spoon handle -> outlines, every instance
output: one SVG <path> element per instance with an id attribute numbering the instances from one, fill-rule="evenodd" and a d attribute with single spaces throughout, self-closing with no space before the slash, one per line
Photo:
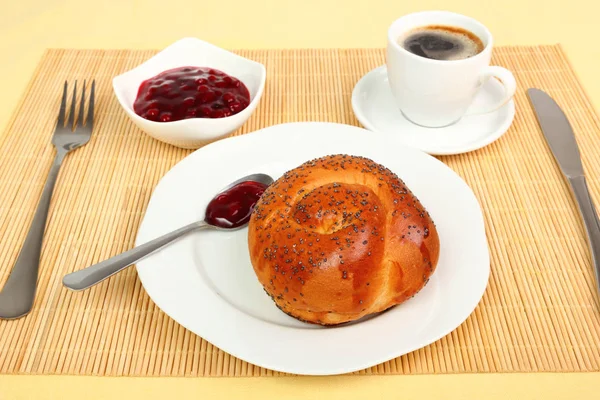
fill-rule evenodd
<path id="1" fill-rule="evenodd" d="M 190 224 L 171 232 L 150 241 L 113 257 L 78 271 L 68 274 L 63 277 L 63 285 L 72 290 L 83 290 L 95 285 L 126 268 L 168 244 L 192 231 L 210 226 L 206 222 L 203 221 Z"/>

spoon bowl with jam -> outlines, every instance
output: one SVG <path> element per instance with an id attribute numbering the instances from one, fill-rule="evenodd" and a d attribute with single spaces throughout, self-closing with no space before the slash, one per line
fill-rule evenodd
<path id="1" fill-rule="evenodd" d="M 268 174 L 252 174 L 237 180 L 220 191 L 207 205 L 204 219 L 187 225 L 113 257 L 78 271 L 63 276 L 63 286 L 76 291 L 83 290 L 95 285 L 134 264 L 138 261 L 178 239 L 191 232 L 203 229 L 227 230 L 228 231 L 241 229 L 248 224 L 254 207 L 265 190 L 274 180 Z"/>

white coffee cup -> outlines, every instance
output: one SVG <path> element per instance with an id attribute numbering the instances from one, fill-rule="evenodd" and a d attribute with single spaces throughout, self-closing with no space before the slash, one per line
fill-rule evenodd
<path id="1" fill-rule="evenodd" d="M 493 38 L 488 29 L 476 20 L 466 16 L 446 11 L 426 11 L 406 15 L 393 22 L 388 31 L 387 62 L 387 70 L 390 86 L 398 107 L 407 119 L 416 124 L 427 127 L 443 127 L 453 124 L 466 115 L 484 114 L 495 111 L 509 101 L 514 95 L 516 88 L 515 78 L 509 70 L 496 66 L 489 66 L 492 54 Z M 430 25 L 443 25 L 462 28 L 471 32 L 480 38 L 484 46 L 483 50 L 475 56 L 459 60 L 435 60 L 416 55 L 403 48 L 397 40 L 416 28 L 425 27 Z M 492 77 L 498 78 L 505 88 L 504 96 L 495 103 L 482 108 L 471 106 L 476 95 L 485 82 Z"/>

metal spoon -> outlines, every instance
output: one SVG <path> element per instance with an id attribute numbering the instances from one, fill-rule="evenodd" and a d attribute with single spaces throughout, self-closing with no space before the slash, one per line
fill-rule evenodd
<path id="1" fill-rule="evenodd" d="M 245 227 L 247 223 L 241 226 L 233 228 L 224 228 L 212 225 L 204 220 L 190 224 L 145 243 L 139 246 L 101 262 L 81 270 L 68 274 L 63 277 L 63 285 L 70 289 L 77 291 L 86 289 L 97 284 L 124 269 L 179 238 L 191 232 L 202 229 L 209 228 L 232 231 Z M 220 191 L 217 196 L 223 192 L 243 182 L 250 181 L 258 182 L 268 186 L 273 182 L 273 178 L 265 174 L 252 174 L 237 180 Z"/>

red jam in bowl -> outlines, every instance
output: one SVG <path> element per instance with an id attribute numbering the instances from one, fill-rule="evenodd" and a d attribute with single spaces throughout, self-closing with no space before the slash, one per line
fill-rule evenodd
<path id="1" fill-rule="evenodd" d="M 206 209 L 205 221 L 214 226 L 225 228 L 235 228 L 246 224 L 249 220 L 255 205 L 267 187 L 265 184 L 253 181 L 244 181 L 221 193 L 211 200 Z"/>
<path id="2" fill-rule="evenodd" d="M 245 109 L 250 103 L 250 95 L 246 86 L 238 79 L 218 70 L 211 68 L 186 66 L 165 71 L 141 83 L 133 108 L 136 114 L 146 119 L 159 122 L 166 122 L 192 118 L 218 118 L 227 117 L 238 113 Z"/>

